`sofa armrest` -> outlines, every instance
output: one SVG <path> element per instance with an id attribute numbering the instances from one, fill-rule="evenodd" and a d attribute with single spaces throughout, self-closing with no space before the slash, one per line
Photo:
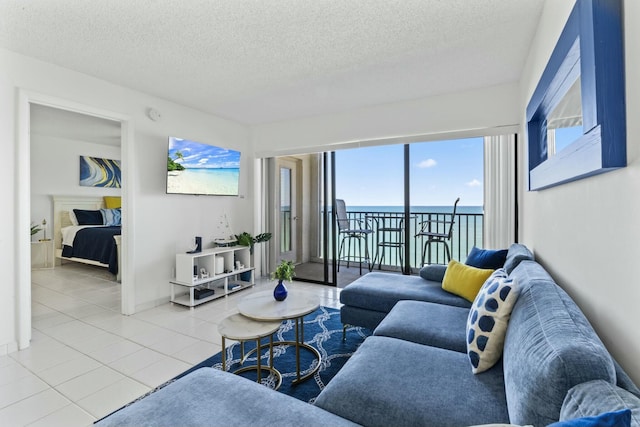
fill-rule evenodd
<path id="1" fill-rule="evenodd" d="M 213 425 L 230 426 L 288 426 L 295 427 L 303 425 L 353 427 L 354 423 L 313 405 L 275 391 L 248 379 L 212 368 L 200 368 L 161 389 L 98 421 L 95 425 L 100 427 L 117 426 L 182 426 L 205 427 Z"/>

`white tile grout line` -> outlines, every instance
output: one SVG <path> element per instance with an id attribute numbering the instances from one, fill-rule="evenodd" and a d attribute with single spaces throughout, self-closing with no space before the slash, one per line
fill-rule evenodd
<path id="1" fill-rule="evenodd" d="M 81 323 L 101 330 L 107 333 L 118 336 L 123 340 L 125 340 L 165 356 L 182 363 L 191 364 L 189 362 L 176 358 L 172 355 L 164 353 L 153 348 L 151 348 L 122 335 L 87 322 L 84 319 L 65 312 L 57 308 L 47 305 L 45 301 L 34 301 L 57 313 L 68 316 Z M 129 379 L 139 384 L 145 388 L 154 389 L 142 383 L 129 375 L 125 374 L 109 365 L 123 358 L 121 357 L 111 362 L 107 363 L 102 362 L 94 357 L 48 334 L 45 330 L 34 328 L 40 333 L 68 348 L 84 356 L 93 360 L 100 365 L 116 372 L 124 377 Z M 61 392 L 54 386 L 38 375 L 39 374 L 23 364 L 16 358 L 9 354 L 8 356 L 21 366 L 28 370 L 51 388 L 55 392 L 70 401 L 70 405 L 73 405 L 92 418 L 98 419 L 89 413 L 81 407 L 74 401 Z M 121 315 L 120 313 L 108 307 L 103 306 L 74 295 L 62 292 L 56 289 L 50 288 L 43 284 L 37 283 L 32 283 L 43 288 L 50 292 L 54 292 L 63 296 L 68 297 L 99 308 L 104 309 L 116 315 Z M 204 343 L 209 344 L 209 342 L 183 332 L 177 332 L 162 325 L 137 317 L 132 317 L 139 321 L 155 327 L 161 328 L 172 333 L 177 333 L 195 339 Z M 255 291 L 256 287 L 265 286 L 270 281 L 260 278 L 255 285 L 251 289 Z M 340 289 L 336 288 L 330 288 L 336 291 L 335 298 L 327 295 L 320 295 L 321 297 L 336 300 L 339 298 Z M 82 275 L 89 276 L 92 280 L 96 279 L 107 282 L 114 282 L 85 273 L 78 273 Z M 309 289 L 312 285 L 302 282 L 294 282 L 294 285 Z M 190 316 L 192 310 L 185 308 L 185 316 Z M 40 392 L 13 403 L 12 405 L 41 393 Z M 160 305 L 144 311 L 149 311 L 160 308 L 166 305 Z M 85 372 L 74 377 L 67 379 L 64 383 L 87 373 Z M 61 409 L 60 408 L 52 412 L 39 419 L 44 418 Z M 97 393 L 111 385 L 108 385 L 94 392 Z M 215 323 L 199 318 L 202 322 Z M 233 298 L 236 294 L 221 299 Z M 49 368 L 61 365 L 57 364 Z M 323 285 L 313 285 L 317 287 Z M 214 305 L 216 301 L 211 301 Z M 86 289 L 89 290 L 97 290 L 95 289 Z M 171 304 L 172 308 L 175 305 Z"/>

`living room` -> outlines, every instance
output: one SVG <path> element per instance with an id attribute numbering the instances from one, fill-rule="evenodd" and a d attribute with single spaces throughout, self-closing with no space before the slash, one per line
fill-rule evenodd
<path id="1" fill-rule="evenodd" d="M 293 119 L 247 125 L 188 107 L 141 89 L 133 89 L 73 70 L 72 64 L 57 64 L 19 53 L 3 45 L 0 51 L 1 133 L 11 160 L 3 170 L 3 199 L 12 201 L 3 226 L 2 265 L 9 278 L 0 290 L 0 356 L 27 347 L 30 339 L 29 250 L 27 236 L 17 233 L 33 220 L 29 215 L 29 146 L 25 131 L 30 103 L 50 105 L 119 120 L 123 125 L 122 157 L 124 186 L 122 195 L 128 233 L 123 266 L 123 314 L 134 314 L 168 300 L 174 254 L 188 250 L 194 235 L 212 236 L 216 234 L 214 220 L 225 213 L 233 216 L 238 228 L 261 231 L 263 226 L 256 212 L 260 204 L 260 187 L 256 186 L 255 159 L 387 141 L 391 143 L 411 139 L 432 140 L 481 135 L 488 133 L 518 133 L 519 241 L 527 245 L 563 288 L 575 299 L 614 356 L 636 382 L 640 382 L 640 366 L 635 355 L 640 354 L 640 340 L 635 327 L 640 319 L 634 306 L 640 295 L 636 282 L 634 263 L 640 254 L 636 244 L 640 237 L 640 230 L 634 226 L 640 209 L 640 201 L 631 195 L 638 193 L 638 144 L 632 143 L 640 134 L 640 124 L 627 120 L 627 167 L 615 171 L 541 191 L 528 191 L 525 110 L 574 3 L 573 1 L 540 1 L 539 17 L 519 74 L 511 81 L 425 97 Z M 166 138 L 171 134 L 222 144 L 243 152 L 241 167 L 247 172 L 240 184 L 240 198 L 167 197 L 163 185 Z M 640 52 L 634 44 L 625 42 L 626 108 L 629 119 L 640 110 L 635 97 L 640 94 L 640 82 L 633 78 L 640 70 Z M 639 40 L 640 4 L 624 0 L 624 40 Z M 160 121 L 151 121 L 146 114 L 150 106 L 163 114 Z"/>

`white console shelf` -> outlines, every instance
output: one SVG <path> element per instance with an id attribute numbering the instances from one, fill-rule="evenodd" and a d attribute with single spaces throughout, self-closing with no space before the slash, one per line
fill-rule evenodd
<path id="1" fill-rule="evenodd" d="M 254 285 L 254 268 L 250 264 L 251 259 L 249 247 L 241 246 L 207 249 L 197 253 L 186 253 L 176 254 L 176 279 L 171 281 L 171 302 L 179 304 L 193 308 L 198 305 L 230 294 Z M 249 273 L 250 281 L 239 280 L 242 273 Z M 210 293 L 212 290 L 214 294 L 198 298 L 197 293 Z M 237 268 L 237 262 L 241 264 L 243 268 Z M 206 271 L 204 276 L 202 270 Z"/>

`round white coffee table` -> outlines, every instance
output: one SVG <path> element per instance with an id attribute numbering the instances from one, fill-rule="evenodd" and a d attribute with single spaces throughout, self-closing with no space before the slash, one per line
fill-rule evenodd
<path id="1" fill-rule="evenodd" d="M 248 295 L 239 302 L 237 308 L 242 315 L 258 321 L 280 321 L 291 319 L 295 321 L 295 341 L 280 342 L 279 344 L 285 344 L 294 345 L 296 350 L 296 368 L 297 378 L 291 383 L 296 384 L 313 376 L 320 366 L 321 358 L 319 351 L 309 344 L 304 343 L 304 316 L 320 308 L 320 298 L 315 295 L 299 291 L 289 292 L 288 297 L 283 301 L 275 301 L 272 291 L 264 291 Z M 300 361 L 300 349 L 305 349 L 311 352 L 317 360 L 317 364 L 313 370 L 301 376 Z"/>
<path id="2" fill-rule="evenodd" d="M 246 359 L 244 345 L 245 341 L 255 340 L 256 344 L 256 365 L 243 367 L 233 372 L 236 374 L 253 370 L 257 370 L 257 382 L 262 383 L 262 371 L 267 370 L 276 376 L 276 384 L 274 388 L 276 391 L 280 386 L 282 381 L 282 377 L 280 373 L 273 365 L 273 334 L 281 327 L 281 321 L 257 321 L 244 316 L 240 314 L 234 314 L 222 320 L 218 326 L 218 330 L 222 338 L 222 369 L 226 372 L 226 339 L 232 339 L 240 342 L 241 346 L 241 365 Z M 269 366 L 262 367 L 260 350 L 262 347 L 261 340 L 268 336 L 269 338 Z"/>

